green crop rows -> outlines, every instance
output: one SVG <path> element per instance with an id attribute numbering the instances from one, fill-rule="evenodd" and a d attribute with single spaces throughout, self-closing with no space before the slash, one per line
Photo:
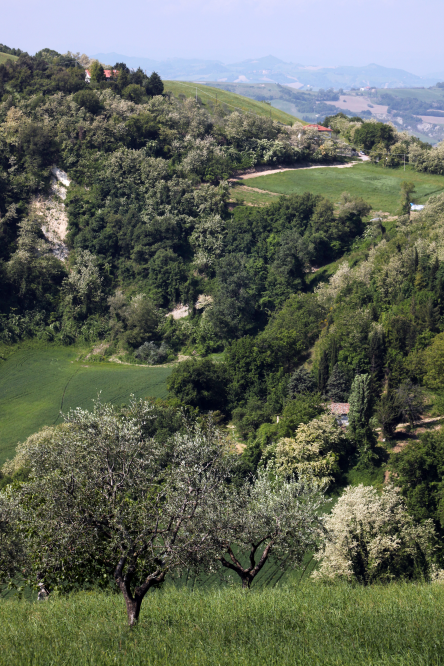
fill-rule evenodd
<path id="1" fill-rule="evenodd" d="M 146 368 L 138 366 L 127 366 L 110 363 L 89 363 L 88 360 L 77 363 L 78 350 L 70 347 L 24 345 L 10 356 L 1 364 L 0 381 L 0 463 L 13 456 L 18 441 L 22 441 L 43 426 L 60 423 L 60 410 L 66 411 L 76 407 L 91 409 L 94 400 L 101 391 L 101 399 L 117 405 L 128 402 L 131 393 L 138 397 L 167 397 L 166 380 L 171 371 L 171 367 Z"/>

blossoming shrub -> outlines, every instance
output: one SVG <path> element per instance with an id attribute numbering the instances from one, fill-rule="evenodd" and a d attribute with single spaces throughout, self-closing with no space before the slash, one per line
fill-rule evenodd
<path id="1" fill-rule="evenodd" d="M 321 562 L 319 569 L 312 575 L 317 578 L 334 580 L 342 578 L 366 585 L 378 581 L 388 581 L 399 578 L 412 579 L 429 578 L 431 573 L 431 556 L 433 549 L 434 528 L 431 519 L 417 525 L 408 513 L 399 490 L 389 484 L 380 495 L 374 487 L 361 485 L 354 487 L 348 487 L 338 501 L 326 521 L 326 527 L 330 536 L 323 548 L 315 557 Z"/>

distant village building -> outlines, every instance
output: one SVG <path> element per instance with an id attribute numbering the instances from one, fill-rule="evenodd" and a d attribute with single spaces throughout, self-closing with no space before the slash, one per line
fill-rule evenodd
<path id="1" fill-rule="evenodd" d="M 410 204 L 411 211 L 422 211 L 425 207 L 424 205 L 420 205 L 411 203 Z"/>
<path id="2" fill-rule="evenodd" d="M 331 412 L 335 417 L 339 425 L 344 426 L 349 426 L 349 411 L 350 407 L 349 403 L 331 403 L 329 407 L 330 407 Z"/>
<path id="3" fill-rule="evenodd" d="M 112 77 L 116 77 L 118 74 L 118 70 L 111 70 L 107 69 L 103 71 L 106 78 L 106 79 L 110 79 Z M 90 83 L 91 79 L 91 75 L 89 70 L 85 70 L 85 82 Z"/>

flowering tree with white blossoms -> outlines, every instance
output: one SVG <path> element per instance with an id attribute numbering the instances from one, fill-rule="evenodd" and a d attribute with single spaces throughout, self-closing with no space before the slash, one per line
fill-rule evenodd
<path id="1" fill-rule="evenodd" d="M 293 438 L 281 438 L 276 445 L 276 468 L 279 473 L 286 476 L 312 474 L 324 482 L 331 482 L 338 470 L 338 460 L 340 455 L 345 449 L 348 441 L 344 432 L 337 423 L 335 418 L 330 414 L 325 414 L 308 423 L 299 425 Z"/>
<path id="2" fill-rule="evenodd" d="M 430 560 L 433 549 L 434 528 L 431 519 L 417 525 L 409 514 L 398 489 L 390 485 L 385 487 L 380 495 L 374 487 L 361 485 L 354 487 L 348 487 L 327 517 L 325 523 L 330 536 L 323 548 L 315 557 L 321 562 L 319 569 L 312 576 L 323 579 L 336 579 L 341 578 L 367 585 L 377 581 L 388 581 L 398 578 L 414 579 L 429 578 L 431 571 L 431 564 Z"/>

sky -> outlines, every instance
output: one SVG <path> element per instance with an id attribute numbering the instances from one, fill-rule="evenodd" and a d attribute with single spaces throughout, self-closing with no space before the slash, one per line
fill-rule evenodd
<path id="1" fill-rule="evenodd" d="M 67 50 L 89 54 L 113 52 L 159 60 L 178 57 L 217 60 L 228 63 L 271 55 L 288 62 L 320 66 L 355 65 L 363 66 L 370 63 L 399 68 L 421 75 L 444 71 L 444 4 L 443 0 L 323 0 L 133 0 L 125 3 L 120 0 L 77 0 L 73 3 L 56 0 L 0 0 L 0 43 L 34 53 L 45 46 L 63 53 Z"/>

